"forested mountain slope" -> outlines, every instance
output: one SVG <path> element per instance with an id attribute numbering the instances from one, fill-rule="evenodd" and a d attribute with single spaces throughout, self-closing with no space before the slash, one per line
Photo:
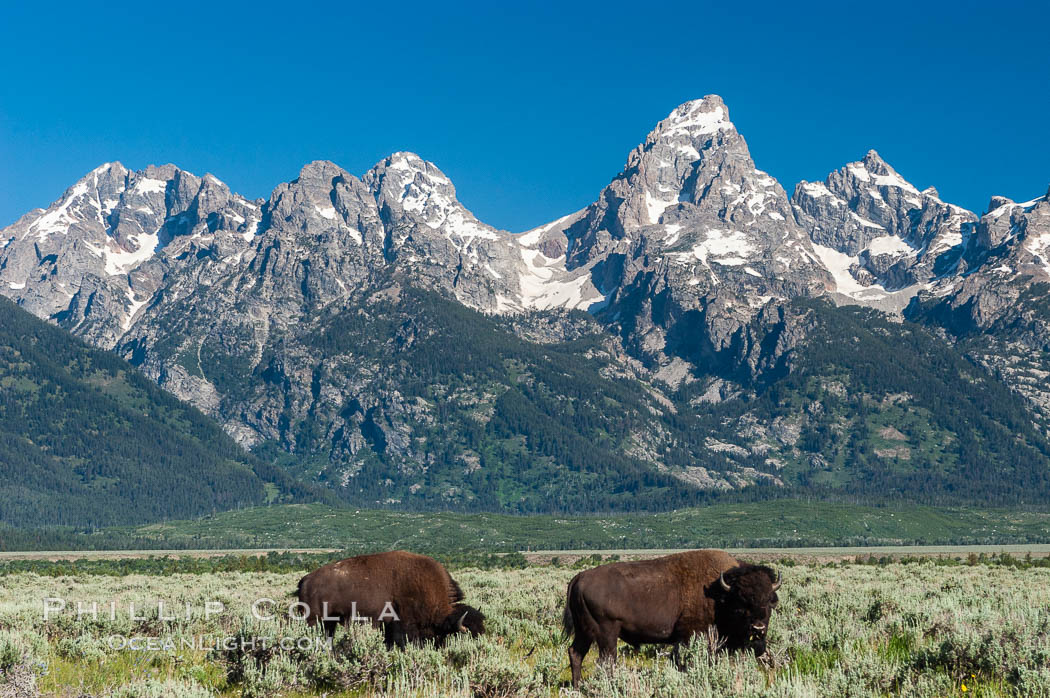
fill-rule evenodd
<path id="1" fill-rule="evenodd" d="M 195 515 L 257 504 L 275 498 L 309 498 L 308 491 L 242 450 L 211 419 L 169 395 L 113 354 L 93 348 L 0 298 L 0 523 L 35 526 L 57 524 L 81 526 L 132 523 Z"/>

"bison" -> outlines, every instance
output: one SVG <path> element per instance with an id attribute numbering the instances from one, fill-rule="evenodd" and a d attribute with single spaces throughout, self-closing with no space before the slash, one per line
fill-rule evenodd
<path id="1" fill-rule="evenodd" d="M 484 633 L 484 615 L 478 610 L 461 602 L 464 596 L 459 586 L 442 565 L 432 558 L 405 551 L 394 551 L 354 557 L 327 564 L 303 577 L 299 582 L 297 595 L 308 624 L 313 626 L 321 622 L 327 634 L 332 635 L 337 624 L 368 620 L 375 626 L 383 626 L 386 645 L 404 647 L 407 641 L 419 643 L 428 639 L 441 645 L 448 636 L 458 633 L 469 633 L 474 636 Z"/>
<path id="2" fill-rule="evenodd" d="M 681 553 L 651 560 L 606 564 L 579 573 L 569 582 L 563 620 L 566 636 L 574 638 L 568 651 L 574 687 L 580 682 L 582 663 L 592 644 L 597 642 L 600 661 L 615 663 L 618 638 L 636 647 L 644 643 L 673 644 L 677 659 L 679 646 L 714 626 L 729 650 L 752 649 L 757 656 L 765 652 L 765 639 L 772 610 L 778 602 L 777 593 L 781 580 L 769 567 L 742 563 L 723 551 L 700 550 Z"/>

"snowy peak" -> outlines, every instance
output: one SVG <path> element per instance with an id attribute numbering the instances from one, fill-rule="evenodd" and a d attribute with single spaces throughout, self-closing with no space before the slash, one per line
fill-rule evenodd
<path id="1" fill-rule="evenodd" d="M 795 220 L 786 193 L 773 177 L 756 168 L 745 141 L 730 120 L 728 107 L 714 95 L 678 106 L 649 132 L 645 140 L 630 153 L 625 167 L 586 209 L 530 231 L 520 238 L 536 276 L 557 270 L 554 279 L 579 283 L 582 296 L 565 293 L 564 298 L 580 298 L 629 324 L 642 352 L 656 361 L 664 361 L 665 335 L 676 321 L 703 306 L 705 321 L 718 328 L 719 337 L 711 342 L 720 350 L 733 344 L 732 333 L 739 332 L 770 300 L 819 294 L 834 284 Z M 648 307 L 659 296 L 659 309 Z"/>
<path id="2" fill-rule="evenodd" d="M 590 207 L 571 247 L 570 256 L 575 264 L 582 263 L 581 254 L 591 258 L 590 248 L 597 244 L 603 255 L 622 242 L 630 243 L 636 230 L 649 241 L 666 247 L 688 239 L 689 220 L 704 216 L 738 227 L 753 225 L 759 215 L 782 222 L 791 216 L 785 193 L 774 179 L 755 167 L 746 144 L 729 119 L 729 111 L 720 97 L 710 95 L 678 106 L 648 134 L 644 142 L 631 152 L 624 169 L 601 194 L 598 201 Z M 581 228 L 590 228 L 589 234 Z"/>
<path id="3" fill-rule="evenodd" d="M 380 209 L 386 212 L 390 224 L 402 229 L 422 226 L 441 233 L 460 248 L 468 247 L 471 240 L 478 238 L 493 240 L 499 237 L 495 229 L 482 223 L 457 200 L 455 188 L 449 178 L 435 165 L 410 152 L 398 152 L 385 159 L 366 174 L 364 181 L 373 191 Z"/>
<path id="4" fill-rule="evenodd" d="M 987 211 L 981 218 L 976 228 L 976 246 L 979 251 L 989 252 L 1008 244 L 1015 239 L 1026 239 L 1024 247 L 1038 257 L 1036 264 L 1041 274 L 1050 269 L 1050 262 L 1046 259 L 1050 250 L 1050 239 L 1036 243 L 1033 239 L 1042 237 L 1044 227 L 1050 227 L 1050 190 L 1046 195 L 1024 202 L 1016 202 L 1004 196 L 992 196 Z M 1036 233 L 1029 232 L 1034 229 L 1039 229 Z"/>
<path id="5" fill-rule="evenodd" d="M 439 196 L 450 202 L 455 201 L 456 197 L 455 189 L 450 179 L 434 164 L 411 152 L 397 152 L 378 163 L 365 175 L 364 181 L 370 185 L 376 193 L 390 196 L 391 200 L 412 209 L 414 200 L 431 196 Z"/>
<path id="6" fill-rule="evenodd" d="M 905 179 L 874 151 L 870 150 L 862 160 L 850 163 L 837 171 L 830 173 L 824 182 L 801 182 L 796 186 L 793 201 L 797 213 L 819 219 L 807 225 L 815 242 L 854 256 L 866 248 L 873 239 L 889 235 L 897 237 L 916 248 L 925 248 L 932 242 L 929 219 L 948 216 L 958 218 L 957 222 L 974 221 L 977 217 L 962 208 L 943 202 L 933 186 L 921 192 Z"/>
<path id="7" fill-rule="evenodd" d="M 667 118 L 659 122 L 650 135 L 650 139 L 672 138 L 683 135 L 692 139 L 715 133 L 722 130 L 734 130 L 735 128 L 729 118 L 729 111 L 722 98 L 717 95 L 708 95 L 701 99 L 689 101 L 675 108 Z"/>
<path id="8" fill-rule="evenodd" d="M 0 233 L 0 291 L 36 314 L 75 327 L 87 321 L 86 314 L 94 314 L 96 322 L 80 333 L 108 347 L 128 328 L 138 312 L 156 291 L 161 270 L 145 271 L 148 264 L 164 249 L 168 256 L 184 255 L 191 246 L 195 254 L 204 240 L 212 241 L 219 231 L 237 232 L 235 245 L 243 245 L 245 232 L 257 225 L 261 217 L 258 205 L 230 192 L 228 187 L 210 174 L 201 179 L 172 165 L 151 166 L 136 173 L 117 162 L 103 164 L 88 173 L 45 210 L 37 208 Z"/>
<path id="9" fill-rule="evenodd" d="M 827 176 L 824 182 L 799 182 L 792 198 L 796 219 L 808 233 L 825 263 L 835 276 L 839 292 L 856 301 L 899 311 L 916 293 L 939 277 L 952 272 L 958 263 L 964 245 L 971 236 L 976 218 L 971 212 L 942 201 L 934 187 L 921 191 L 905 179 L 874 150 L 869 150 L 862 160 L 850 163 Z"/>
<path id="10" fill-rule="evenodd" d="M 456 191 L 450 179 L 436 166 L 413 153 L 396 153 L 379 164 L 365 176 L 365 181 L 372 189 L 385 221 L 392 231 L 391 244 L 399 264 L 411 269 L 414 275 L 429 278 L 434 285 L 451 286 L 452 293 L 464 304 L 489 312 L 512 313 L 530 309 L 573 308 L 586 309 L 601 301 L 603 296 L 594 286 L 585 270 L 570 271 L 566 267 L 564 242 L 559 243 L 555 223 L 519 236 L 483 224 L 456 199 Z M 441 271 L 452 273 L 452 278 L 442 275 Z"/>
<path id="11" fill-rule="evenodd" d="M 1018 203 L 1007 197 L 997 195 L 991 197 L 986 214 L 985 215 L 997 218 L 1004 214 L 1011 213 L 1020 208 L 1022 212 L 1027 212 L 1039 204 L 1050 199 L 1050 190 L 1046 195 L 1024 202 Z"/>

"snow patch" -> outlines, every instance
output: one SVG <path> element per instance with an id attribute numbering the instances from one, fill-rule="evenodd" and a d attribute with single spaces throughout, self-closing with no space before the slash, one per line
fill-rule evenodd
<path id="1" fill-rule="evenodd" d="M 857 179 L 866 182 L 870 181 L 870 176 L 867 170 L 861 165 L 857 163 L 854 163 L 847 166 L 847 170 Z"/>
<path id="2" fill-rule="evenodd" d="M 121 326 L 125 332 L 129 329 L 136 315 L 141 308 L 149 302 L 149 297 L 141 301 L 136 301 L 134 291 L 129 287 L 127 290 L 126 296 L 129 303 L 129 307 L 128 312 Z"/>
<path id="3" fill-rule="evenodd" d="M 1020 207 L 1026 212 L 1033 208 L 1039 203 L 1046 200 L 1045 196 L 1025 202 L 1019 203 L 1009 202 L 1004 204 L 989 212 L 988 215 L 994 218 L 998 218 L 1005 213 L 1010 212 L 1015 208 Z"/>
<path id="4" fill-rule="evenodd" d="M 746 263 L 748 259 L 755 251 L 743 232 L 713 229 L 706 232 L 706 239 L 695 245 L 691 251 L 680 255 L 680 259 L 687 259 L 692 256 L 706 266 L 710 266 L 708 260 L 724 266 L 738 266 Z"/>
<path id="5" fill-rule="evenodd" d="M 534 245 L 541 241 L 545 233 L 557 227 L 562 230 L 568 226 L 562 224 L 576 219 L 584 213 L 586 209 L 580 210 L 566 215 L 551 222 L 530 230 L 521 233 L 516 239 L 519 244 L 526 247 Z"/>
<path id="6" fill-rule="evenodd" d="M 246 242 L 251 240 L 258 234 L 261 223 L 261 220 L 253 220 L 248 226 L 247 224 L 245 231 L 241 233 L 242 239 L 246 241 Z"/>
<path id="7" fill-rule="evenodd" d="M 662 241 L 664 246 L 671 246 L 679 239 L 681 230 L 683 226 L 680 224 L 664 224 L 665 236 Z"/>
<path id="8" fill-rule="evenodd" d="M 879 229 L 884 229 L 884 227 L 878 224 L 864 218 L 860 216 L 851 210 L 850 214 L 853 219 L 860 224 L 865 227 L 869 227 Z"/>
<path id="9" fill-rule="evenodd" d="M 437 170 L 433 165 L 431 165 L 418 156 L 412 153 L 395 153 L 391 158 L 391 163 L 387 169 L 416 173 L 435 183 L 443 185 L 451 185 L 451 181 Z"/>
<path id="10" fill-rule="evenodd" d="M 887 175 L 876 175 L 873 180 L 877 186 L 883 186 L 899 188 L 915 194 L 920 193 L 914 186 L 895 173 Z"/>
<path id="11" fill-rule="evenodd" d="M 53 210 L 47 211 L 28 227 L 23 239 L 31 233 L 35 233 L 36 237 L 39 241 L 46 240 L 51 234 L 56 233 L 68 234 L 69 227 L 75 222 L 68 210 L 75 200 L 87 193 L 87 185 L 82 182 L 75 185 L 63 198 L 60 205 Z"/>
<path id="12" fill-rule="evenodd" d="M 691 162 L 700 159 L 700 154 L 692 145 L 686 144 L 680 144 L 676 146 L 676 150 L 680 153 L 688 157 Z"/>
<path id="13" fill-rule="evenodd" d="M 870 254 L 877 255 L 914 255 L 919 252 L 899 237 L 892 235 L 885 235 L 873 239 L 870 243 L 867 248 Z"/>
<path id="14" fill-rule="evenodd" d="M 858 258 L 849 256 L 832 248 L 813 243 L 812 247 L 823 265 L 831 274 L 835 282 L 837 292 L 859 301 L 877 301 L 895 296 L 879 284 L 864 286 L 853 277 L 850 271 L 851 266 L 858 263 Z"/>
<path id="15" fill-rule="evenodd" d="M 766 194 L 762 192 L 752 192 L 747 199 L 747 209 L 754 215 L 759 215 L 764 211 Z"/>
<path id="16" fill-rule="evenodd" d="M 420 186 L 414 179 L 405 184 L 399 197 L 402 207 L 406 210 L 420 215 L 425 225 L 433 229 L 443 229 L 446 237 L 460 254 L 466 253 L 472 241 L 476 238 L 496 241 L 500 236 L 496 231 L 482 224 L 457 202 L 445 194 L 431 187 Z M 440 178 L 417 169 L 410 168 L 429 179 Z M 442 178 L 445 182 L 449 180 Z"/>
<path id="17" fill-rule="evenodd" d="M 645 192 L 645 202 L 649 218 L 650 224 L 658 224 L 660 217 L 667 208 L 677 203 L 674 199 L 669 201 L 655 198 L 648 189 Z"/>
<path id="18" fill-rule="evenodd" d="M 807 194 L 815 198 L 828 197 L 837 199 L 838 197 L 833 194 L 823 182 L 803 182 L 801 185 L 802 190 Z"/>
<path id="19" fill-rule="evenodd" d="M 107 275 L 119 275 L 126 274 L 142 263 L 152 258 L 159 244 L 159 238 L 157 234 L 144 234 L 137 236 L 131 236 L 129 240 L 137 246 L 136 251 L 128 251 L 118 246 L 115 241 L 110 241 L 104 251 L 105 267 Z"/>
<path id="20" fill-rule="evenodd" d="M 574 278 L 565 278 L 564 256 L 553 260 L 535 251 L 524 248 L 520 250 L 526 270 L 518 276 L 521 293 L 521 307 L 541 310 L 559 307 L 585 310 L 606 300 L 590 285 L 590 275 L 583 270 Z"/>
<path id="21" fill-rule="evenodd" d="M 349 226 L 344 225 L 343 228 L 358 245 L 363 245 L 363 236 L 361 232 L 357 229 Z"/>
<path id="22" fill-rule="evenodd" d="M 708 110 L 707 100 L 693 100 L 677 107 L 669 116 L 658 124 L 652 135 L 661 138 L 683 135 L 693 138 L 697 136 L 716 133 L 721 130 L 730 130 L 734 128 L 733 124 L 728 120 L 728 114 L 722 106 L 717 106 L 713 109 Z"/>
<path id="23" fill-rule="evenodd" d="M 143 177 L 137 181 L 133 188 L 133 190 L 143 194 L 155 193 L 159 193 L 163 194 L 166 190 L 166 181 L 154 179 L 153 178 Z"/>

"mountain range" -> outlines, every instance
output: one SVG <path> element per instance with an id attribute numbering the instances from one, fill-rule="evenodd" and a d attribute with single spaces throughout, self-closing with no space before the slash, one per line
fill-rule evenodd
<path id="1" fill-rule="evenodd" d="M 724 492 L 759 498 L 792 493 L 1004 502 L 1047 500 L 1050 345 L 1050 202 L 1047 195 L 1021 204 L 996 196 L 981 216 L 942 200 L 935 189 L 917 190 L 873 150 L 817 182 L 800 182 L 790 196 L 772 176 L 758 169 L 723 100 L 713 95 L 678 106 L 628 156 L 624 167 L 586 208 L 521 234 L 483 224 L 457 200 L 454 185 L 436 166 L 411 153 L 395 153 L 358 177 L 327 161 L 311 162 L 264 200 L 241 197 L 212 175 L 197 176 L 170 165 L 134 171 L 110 162 L 85 175 L 46 209 L 33 210 L 0 232 L 0 292 L 26 310 L 129 362 L 160 387 L 217 421 L 235 442 L 305 482 L 321 482 L 352 503 L 529 511 L 656 509 L 695 503 Z"/>

